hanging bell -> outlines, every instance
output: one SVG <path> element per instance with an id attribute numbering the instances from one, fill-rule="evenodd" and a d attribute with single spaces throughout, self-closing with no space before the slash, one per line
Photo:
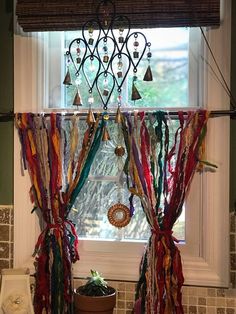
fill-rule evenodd
<path id="1" fill-rule="evenodd" d="M 118 78 L 122 78 L 123 76 L 123 75 L 122 71 L 118 71 L 117 74 Z"/>
<path id="2" fill-rule="evenodd" d="M 79 91 L 78 89 L 74 98 L 73 105 L 76 106 L 82 106 L 81 96 L 80 95 Z"/>
<path id="3" fill-rule="evenodd" d="M 95 123 L 95 118 L 93 113 L 91 109 L 89 109 L 88 114 L 86 120 L 87 124 L 89 125 L 93 123 Z"/>
<path id="4" fill-rule="evenodd" d="M 63 84 L 68 86 L 71 85 L 72 85 L 71 77 L 70 72 L 68 67 L 68 69 L 66 75 L 64 79 Z"/>
<path id="5" fill-rule="evenodd" d="M 94 41 L 94 39 L 90 37 L 88 41 L 89 46 L 90 45 L 93 45 Z"/>
<path id="6" fill-rule="evenodd" d="M 120 106 L 119 105 L 116 113 L 115 122 L 116 123 L 120 124 L 122 121 L 122 115 L 120 110 Z"/>
<path id="7" fill-rule="evenodd" d="M 151 69 L 150 65 L 149 65 L 144 76 L 143 81 L 153 81 L 153 78 Z"/>
<path id="8" fill-rule="evenodd" d="M 102 141 L 106 141 L 110 140 L 110 136 L 108 132 L 106 125 L 103 130 Z"/>
<path id="9" fill-rule="evenodd" d="M 137 89 L 134 83 L 133 83 L 132 87 L 132 91 L 131 100 L 138 100 L 142 98 Z"/>

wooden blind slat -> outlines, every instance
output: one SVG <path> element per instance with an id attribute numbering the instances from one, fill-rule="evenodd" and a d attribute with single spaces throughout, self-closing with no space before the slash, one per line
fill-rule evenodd
<path id="1" fill-rule="evenodd" d="M 220 22 L 220 0 L 160 0 L 156 1 L 152 0 L 149 1 L 139 0 L 134 1 L 130 0 L 116 0 L 115 3 L 117 15 L 125 15 L 130 19 L 132 27 L 167 27 L 190 26 L 219 26 Z M 99 1 L 91 0 L 61 0 L 55 1 L 44 0 L 40 1 L 32 0 L 17 0 L 16 13 L 18 17 L 18 21 L 24 31 L 37 31 L 60 30 L 70 30 L 81 29 L 84 23 L 91 19 L 96 18 L 96 11 Z"/>

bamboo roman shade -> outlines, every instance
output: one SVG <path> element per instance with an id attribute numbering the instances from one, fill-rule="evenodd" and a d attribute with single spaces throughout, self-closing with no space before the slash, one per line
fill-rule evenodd
<path id="1" fill-rule="evenodd" d="M 167 27 L 190 26 L 218 26 L 220 22 L 220 0 L 151 0 L 147 1 L 143 0 L 113 0 L 116 7 L 116 13 L 127 16 L 131 21 L 132 27 Z M 95 17 L 97 6 L 100 0 L 40 0 L 17 0 L 16 13 L 18 17 L 18 21 L 24 31 L 37 31 L 60 30 L 71 30 L 80 29 L 85 22 Z"/>

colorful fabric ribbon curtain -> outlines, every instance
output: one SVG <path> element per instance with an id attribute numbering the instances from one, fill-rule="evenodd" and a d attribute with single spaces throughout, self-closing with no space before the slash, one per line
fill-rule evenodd
<path id="1" fill-rule="evenodd" d="M 202 111 L 190 112 L 185 116 L 183 112 L 179 112 L 176 120 L 170 122 L 165 112 L 157 112 L 150 115 L 146 122 L 144 112 L 140 113 L 133 118 L 127 112 L 123 120 L 123 132 L 128 154 L 125 170 L 127 175 L 129 188 L 132 194 L 131 199 L 132 204 L 132 195 L 138 195 L 151 230 L 151 234 L 140 264 L 140 276 L 137 287 L 135 313 L 159 314 L 178 314 L 183 313 L 181 297 L 181 290 L 184 280 L 179 249 L 176 245 L 177 240 L 173 237 L 172 230 L 174 224 L 182 212 L 183 205 L 194 173 L 202 157 L 204 149 L 204 139 L 206 132 L 206 126 L 208 118 L 208 112 Z M 169 127 L 170 123 L 178 125 L 173 133 Z"/>
<path id="2" fill-rule="evenodd" d="M 30 192 L 35 211 L 40 213 L 43 219 L 45 227 L 39 237 L 35 248 L 36 264 L 36 287 L 34 305 L 36 314 L 47 313 L 73 313 L 72 295 L 73 297 L 71 265 L 79 259 L 78 250 L 78 240 L 73 223 L 67 219 L 74 202 L 85 182 L 95 155 L 99 147 L 103 129 L 103 121 L 99 121 L 99 115 L 94 123 L 89 123 L 83 135 L 82 146 L 79 140 L 78 116 L 67 117 L 53 113 L 48 117 L 38 114 L 24 113 L 16 115 L 16 122 L 21 143 L 24 168 L 28 170 L 32 184 Z"/>

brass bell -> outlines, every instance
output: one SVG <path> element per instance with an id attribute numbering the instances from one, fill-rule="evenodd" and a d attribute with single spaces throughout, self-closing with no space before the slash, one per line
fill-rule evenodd
<path id="1" fill-rule="evenodd" d="M 153 78 L 151 69 L 150 65 L 149 65 L 144 76 L 143 81 L 153 81 Z"/>
<path id="2" fill-rule="evenodd" d="M 78 89 L 74 98 L 73 105 L 76 106 L 82 106 L 81 96 L 80 95 L 79 91 Z"/>
<path id="3" fill-rule="evenodd" d="M 68 69 L 65 77 L 63 83 L 65 85 L 69 85 L 67 86 L 72 85 L 71 77 L 70 74 L 69 69 Z"/>
<path id="4" fill-rule="evenodd" d="M 119 106 L 116 113 L 115 122 L 115 123 L 119 123 L 118 124 L 122 122 L 122 114 L 120 110 L 120 108 Z"/>
<path id="5" fill-rule="evenodd" d="M 89 109 L 88 114 L 86 120 L 87 124 L 89 125 L 93 123 L 95 123 L 95 118 L 93 113 L 91 109 Z"/>
<path id="6" fill-rule="evenodd" d="M 142 98 L 137 89 L 134 83 L 133 83 L 132 87 L 132 91 L 131 100 L 138 100 Z"/>
<path id="7" fill-rule="evenodd" d="M 103 130 L 102 141 L 106 141 L 110 140 L 110 136 L 106 126 L 105 126 Z"/>

